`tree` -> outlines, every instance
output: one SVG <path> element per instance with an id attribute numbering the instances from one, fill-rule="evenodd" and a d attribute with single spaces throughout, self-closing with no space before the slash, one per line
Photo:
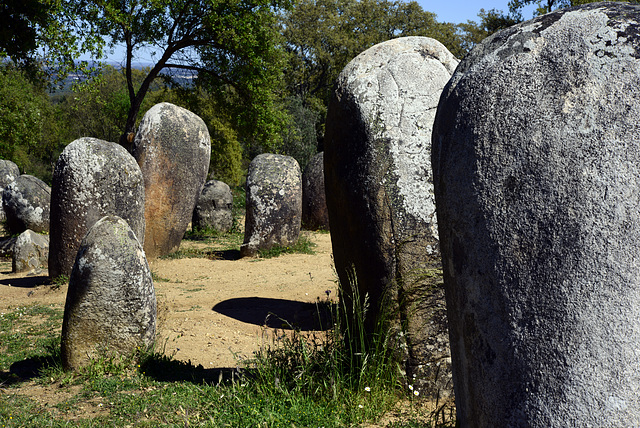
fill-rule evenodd
<path id="1" fill-rule="evenodd" d="M 221 99 L 243 105 L 237 111 L 237 124 L 247 138 L 256 139 L 270 148 L 276 145 L 283 117 L 276 107 L 275 93 L 281 80 L 281 53 L 277 45 L 276 11 L 290 6 L 287 0 L 72 0 L 76 12 L 75 17 L 67 16 L 67 22 L 73 18 L 84 30 L 83 39 L 92 43 L 96 36 L 105 39 L 111 48 L 121 45 L 125 47 L 124 65 L 130 107 L 120 143 L 130 149 L 136 122 L 143 101 L 152 83 L 161 73 L 169 70 L 193 73 L 203 84 L 220 94 L 225 93 Z M 153 63 L 139 86 L 133 84 L 133 60 L 140 52 L 152 50 Z"/>
<path id="2" fill-rule="evenodd" d="M 463 31 L 463 47 L 468 51 L 479 42 L 490 35 L 498 31 L 509 27 L 521 21 L 521 16 L 505 15 L 501 10 L 492 9 L 488 11 L 481 9 L 478 15 L 480 22 L 469 21 L 459 24 L 459 28 Z"/>
<path id="3" fill-rule="evenodd" d="M 556 9 L 601 1 L 602 0 L 510 0 L 508 4 L 511 15 L 515 17 L 520 16 L 523 8 L 528 5 L 538 5 L 535 11 L 535 15 L 542 15 Z M 640 0 L 612 0 L 610 1 L 626 2 L 634 4 L 640 3 Z"/>
<path id="4" fill-rule="evenodd" d="M 318 118 L 317 127 L 318 143 L 322 145 L 323 126 L 331 89 L 338 75 L 351 59 L 375 44 L 397 37 L 410 36 L 427 36 L 439 40 L 455 55 L 463 56 L 462 38 L 454 24 L 436 22 L 436 14 L 423 10 L 418 3 L 390 0 L 299 0 L 294 8 L 282 14 L 280 23 L 288 56 L 285 74 L 289 99 L 303 104 L 290 105 L 297 112 L 307 109 Z M 299 115 L 298 119 L 308 121 L 309 114 Z M 294 127 L 307 129 L 307 125 L 301 123 Z"/>
<path id="5" fill-rule="evenodd" d="M 0 65 L 0 158 L 11 160 L 17 164 L 22 172 L 37 176 L 50 183 L 53 163 L 62 149 L 62 143 L 61 127 L 58 120 L 59 112 L 55 107 L 50 104 L 48 95 L 43 87 L 32 82 L 25 72 L 10 64 Z"/>

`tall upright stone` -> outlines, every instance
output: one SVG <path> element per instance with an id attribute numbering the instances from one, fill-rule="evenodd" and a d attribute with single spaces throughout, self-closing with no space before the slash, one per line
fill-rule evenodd
<path id="1" fill-rule="evenodd" d="M 9 160 L 0 160 L 0 221 L 6 221 L 6 215 L 3 208 L 1 203 L 2 195 L 4 188 L 14 181 L 20 174 L 18 166 L 13 162 Z"/>
<path id="2" fill-rule="evenodd" d="M 20 172 L 18 166 L 13 162 L 9 160 L 0 160 L 0 188 L 4 188 L 14 181 L 15 181 L 18 176 L 20 176 Z"/>
<path id="3" fill-rule="evenodd" d="M 91 359 L 104 355 L 108 352 L 126 356 L 134 354 L 138 348 L 145 348 L 153 344 L 155 336 L 157 306 L 151 273 L 141 245 L 127 222 L 116 216 L 106 216 L 94 223 L 81 243 L 69 282 L 62 329 L 61 355 L 64 368 L 75 369 L 88 364 Z"/>
<path id="4" fill-rule="evenodd" d="M 302 224 L 305 229 L 314 230 L 320 229 L 329 230 L 329 218 L 326 200 L 326 196 L 324 178 L 324 153 L 320 152 L 311 158 L 302 175 Z"/>
<path id="5" fill-rule="evenodd" d="M 133 153 L 143 173 L 145 186 L 145 208 L 146 230 L 144 241 L 144 246 L 147 257 L 152 258 L 168 254 L 178 249 L 183 236 L 192 218 L 192 214 L 208 173 L 211 151 L 211 143 L 207 127 L 201 118 L 185 109 L 168 103 L 160 103 L 149 109 L 142 119 L 134 142 Z"/>
<path id="6" fill-rule="evenodd" d="M 49 266 L 49 276 L 55 278 L 61 275 L 69 276 L 81 241 L 94 223 L 106 215 L 117 215 L 127 222 L 142 243 L 145 231 L 144 206 L 145 197 L 143 176 L 134 158 L 121 145 L 93 138 L 81 138 L 70 143 L 62 152 L 54 168 L 52 185 Z"/>
<path id="7" fill-rule="evenodd" d="M 484 40 L 463 60 L 443 93 L 434 127 L 432 158 L 451 341 L 458 422 L 463 427 L 627 427 L 640 425 L 640 269 L 640 32 L 640 7 L 619 3 L 593 3 L 577 8 L 560 10 L 511 27 Z"/>
<path id="8" fill-rule="evenodd" d="M 192 218 L 192 229 L 204 229 L 209 228 L 221 232 L 227 232 L 233 227 L 233 195 L 231 189 L 226 183 L 216 180 L 210 180 L 204 185 L 201 193 L 194 210 Z"/>
<path id="9" fill-rule="evenodd" d="M 46 183 L 36 177 L 25 174 L 19 176 L 4 189 L 2 198 L 2 202 L 6 217 L 6 226 L 10 234 L 18 234 L 30 229 L 35 232 L 49 232 L 51 188 Z"/>
<path id="10" fill-rule="evenodd" d="M 431 130 L 440 94 L 459 61 L 438 41 L 424 37 L 406 37 L 376 45 L 357 56 L 340 74 L 327 114 L 324 161 L 326 194 L 330 221 L 334 260 L 345 302 L 349 304 L 357 298 L 369 298 L 369 314 L 365 321 L 367 332 L 371 335 L 382 318 L 395 324 L 397 333 L 403 340 L 396 345 L 404 354 L 403 358 L 409 379 L 422 394 L 449 396 L 452 389 L 443 286 L 434 280 L 440 266 L 437 229 L 430 162 Z"/>
<path id="11" fill-rule="evenodd" d="M 298 240 L 301 227 L 302 199 L 301 173 L 299 165 L 295 159 L 288 156 L 272 154 L 262 154 L 255 157 L 249 166 L 246 184 L 246 204 L 245 235 L 241 250 L 241 256 L 255 256 L 259 250 L 263 249 L 267 250 L 277 245 L 282 246 L 292 245 Z"/>

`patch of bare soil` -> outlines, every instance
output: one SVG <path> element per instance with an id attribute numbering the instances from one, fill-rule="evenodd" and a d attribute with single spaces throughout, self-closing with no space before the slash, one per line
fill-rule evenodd
<path id="1" fill-rule="evenodd" d="M 243 258 L 235 260 L 199 258 L 159 259 L 150 262 L 158 304 L 158 348 L 175 359 L 210 368 L 235 368 L 241 360 L 251 356 L 274 329 L 291 324 L 305 330 L 319 329 L 316 303 L 320 299 L 326 300 L 328 290 L 333 298 L 336 294 L 335 274 L 332 266 L 330 234 L 306 232 L 315 245 L 315 254 L 286 254 L 270 259 Z M 11 274 L 11 262 L 5 260 L 0 263 L 0 312 L 7 312 L 16 308 L 37 303 L 64 308 L 67 286 L 55 287 L 46 284 L 46 272 L 23 274 Z M 206 244 L 184 240 L 181 248 L 203 248 Z"/>

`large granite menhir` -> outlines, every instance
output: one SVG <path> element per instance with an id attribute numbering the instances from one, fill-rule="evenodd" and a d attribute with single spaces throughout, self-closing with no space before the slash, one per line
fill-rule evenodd
<path id="1" fill-rule="evenodd" d="M 21 233 L 29 229 L 35 232 L 49 232 L 50 220 L 50 210 L 51 188 L 41 180 L 36 177 L 25 174 L 19 176 L 13 181 L 3 190 L 2 201 L 3 207 L 6 217 L 6 226 L 9 233 L 13 235 Z"/>
<path id="2" fill-rule="evenodd" d="M 63 366 L 68 369 L 76 369 L 86 365 L 93 359 L 112 353 L 130 357 L 140 348 L 144 349 L 152 345 L 155 339 L 157 305 L 151 273 L 141 245 L 127 222 L 116 216 L 106 216 L 94 223 L 82 241 L 71 273 L 65 308 L 62 330 L 61 355 Z"/>
<path id="3" fill-rule="evenodd" d="M 424 37 L 408 37 L 391 40 L 372 47 L 353 59 L 339 75 L 327 115 L 324 160 L 325 185 L 335 265 L 340 281 L 341 297 L 348 306 L 369 298 L 369 313 L 364 321 L 368 336 L 373 335 L 379 323 L 385 320 L 394 324 L 396 348 L 401 353 L 408 378 L 415 390 L 424 395 L 445 397 L 451 395 L 452 389 L 444 295 L 444 289 L 437 281 L 440 258 L 430 162 L 431 130 L 440 94 L 459 61 L 438 41 Z"/>
<path id="4" fill-rule="evenodd" d="M 256 256 L 259 250 L 267 250 L 276 246 L 287 246 L 292 245 L 298 240 L 301 227 L 302 203 L 302 193 L 301 172 L 298 162 L 293 158 L 288 156 L 272 154 L 262 154 L 255 157 L 249 165 L 246 186 L 246 206 L 245 235 L 241 250 L 241 256 Z"/>
<path id="5" fill-rule="evenodd" d="M 69 276 L 81 241 L 94 223 L 106 215 L 117 215 L 127 222 L 142 243 L 145 231 L 144 206 L 145 197 L 143 176 L 134 158 L 121 145 L 92 138 L 82 138 L 72 142 L 63 150 L 54 168 L 52 187 L 49 265 L 49 274 L 52 279 L 62 275 Z"/>
<path id="6" fill-rule="evenodd" d="M 326 196 L 324 180 L 324 153 L 321 152 L 312 157 L 304 170 L 302 176 L 302 225 L 305 229 L 312 230 L 316 230 L 320 229 L 329 230 L 329 216 L 326 201 Z"/>
<path id="7" fill-rule="evenodd" d="M 133 154 L 142 170 L 145 186 L 145 211 L 146 229 L 144 241 L 144 248 L 148 258 L 152 259 L 176 251 L 192 218 L 193 211 L 206 179 L 209 167 L 211 152 L 211 143 L 207 127 L 201 118 L 186 109 L 167 103 L 160 103 L 149 109 L 142 119 L 134 141 Z"/>
<path id="8" fill-rule="evenodd" d="M 621 3 L 594 3 L 578 8 L 557 11 L 508 28 L 481 42 L 462 62 L 443 93 L 434 127 L 432 158 L 451 341 L 457 417 L 461 427 L 640 427 L 640 120 L 640 7 Z"/>

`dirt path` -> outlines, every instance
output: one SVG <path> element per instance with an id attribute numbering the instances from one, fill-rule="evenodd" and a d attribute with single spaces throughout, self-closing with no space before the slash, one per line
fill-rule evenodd
<path id="1" fill-rule="evenodd" d="M 309 233 L 310 240 L 317 245 L 313 255 L 287 254 L 269 259 L 212 260 L 203 258 L 155 260 L 150 263 L 158 302 L 158 346 L 174 358 L 207 368 L 223 368 L 236 367 L 239 361 L 251 355 L 272 331 L 283 324 L 279 317 L 308 330 L 319 328 L 314 302 L 327 297 L 327 290 L 335 300 L 336 292 L 335 274 L 332 266 L 330 234 L 324 233 Z M 64 308 L 67 286 L 56 288 L 45 285 L 46 273 L 23 275 L 11 274 L 11 262 L 3 261 L 0 265 L 0 313 L 31 304 L 49 304 Z M 197 242 L 183 241 L 182 247 L 203 246 Z"/>

